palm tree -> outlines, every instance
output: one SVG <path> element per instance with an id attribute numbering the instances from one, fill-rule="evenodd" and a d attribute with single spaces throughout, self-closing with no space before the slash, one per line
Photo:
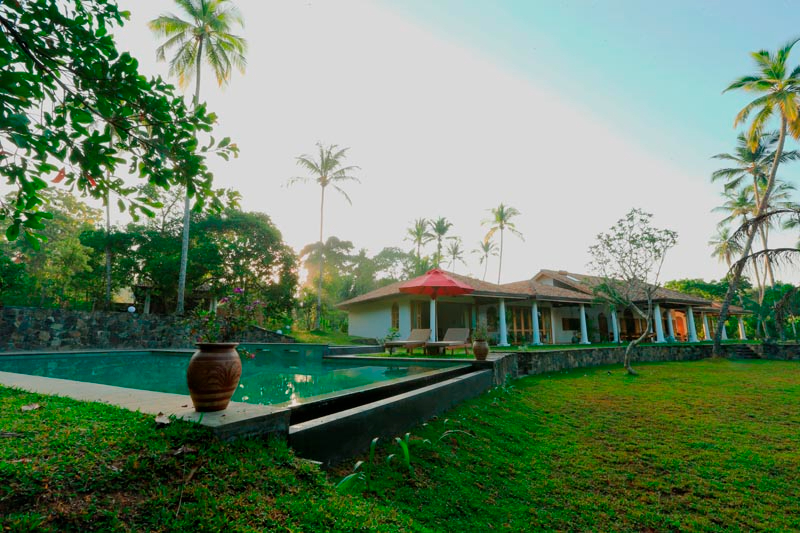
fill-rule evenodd
<path id="1" fill-rule="evenodd" d="M 725 91 L 740 89 L 761 94 L 742 109 L 735 118 L 734 127 L 745 122 L 755 110 L 755 115 L 748 130 L 747 139 L 751 151 L 755 151 L 770 119 L 778 113 L 781 126 L 778 131 L 778 140 L 761 199 L 756 214 L 758 218 L 764 213 L 774 186 L 777 171 L 781 159 L 787 132 L 795 138 L 800 138 L 800 123 L 798 111 L 797 91 L 800 86 L 800 67 L 795 67 L 791 72 L 787 72 L 787 60 L 792 48 L 797 40 L 790 42 L 773 54 L 765 49 L 751 54 L 756 64 L 757 74 L 743 77 L 733 82 Z M 744 262 L 740 261 L 736 263 L 726 296 L 721 306 L 719 320 L 714 336 L 713 356 L 721 356 L 721 336 L 731 300 L 741 278 Z M 749 256 L 756 231 L 754 226 L 747 233 L 747 238 L 742 250 L 742 257 Z"/>
<path id="2" fill-rule="evenodd" d="M 299 182 L 315 182 L 321 187 L 319 243 L 321 248 L 323 241 L 323 233 L 325 190 L 329 186 L 344 196 L 347 201 L 352 205 L 350 198 L 344 190 L 340 188 L 339 184 L 346 181 L 353 181 L 360 183 L 359 179 L 350 174 L 360 168 L 356 166 L 342 166 L 349 148 L 340 148 L 336 145 L 323 146 L 321 143 L 317 143 L 318 153 L 317 159 L 310 155 L 305 154 L 296 158 L 297 164 L 308 172 L 312 176 L 294 177 L 287 181 L 289 185 Z M 322 288 L 324 259 L 325 255 L 324 252 L 319 254 L 319 272 L 317 292 L 317 312 L 313 329 L 320 329 L 320 317 L 322 309 Z"/>
<path id="3" fill-rule="evenodd" d="M 748 188 L 753 192 L 754 206 L 753 214 L 757 211 L 766 184 L 770 166 L 774 158 L 774 149 L 779 137 L 777 132 L 764 133 L 757 139 L 756 149 L 751 149 L 750 142 L 743 132 L 737 136 L 737 144 L 733 154 L 723 153 L 712 156 L 716 159 L 732 162 L 734 166 L 720 169 L 712 173 L 711 181 L 725 180 L 724 187 L 725 192 L 731 192 L 743 186 Z M 800 159 L 800 153 L 795 150 L 782 152 L 779 163 Z M 770 256 L 764 255 L 765 273 L 769 277 L 771 285 L 775 285 Z M 759 230 L 763 248 L 768 249 L 768 229 L 761 226 Z M 776 188 L 772 194 L 773 198 L 780 186 L 776 184 Z M 748 178 L 752 180 L 749 185 L 744 181 Z"/>
<path id="4" fill-rule="evenodd" d="M 439 268 L 442 257 L 442 248 L 443 240 L 453 224 L 444 217 L 440 217 L 434 221 L 429 221 L 429 226 L 436 241 L 437 245 L 437 250 L 434 259 L 434 264 L 436 268 Z"/>
<path id="5" fill-rule="evenodd" d="M 466 264 L 464 260 L 464 251 L 462 247 L 462 240 L 457 237 L 452 239 L 446 250 L 447 257 L 450 259 L 449 265 L 452 272 L 455 272 L 455 269 L 457 262 L 461 262 L 462 264 Z"/>
<path id="6" fill-rule="evenodd" d="M 741 245 L 731 239 L 730 227 L 722 226 L 718 228 L 717 234 L 707 243 L 713 247 L 712 257 L 724 261 L 730 271 L 733 257 L 741 252 Z"/>
<path id="7" fill-rule="evenodd" d="M 421 260 L 421 248 L 435 237 L 428 231 L 429 223 L 427 219 L 423 218 L 419 218 L 414 221 L 412 226 L 407 229 L 407 235 L 405 239 L 412 242 L 416 248 L 416 256 L 418 264 Z"/>
<path id="8" fill-rule="evenodd" d="M 201 67 L 204 59 L 212 69 L 220 87 L 228 83 L 233 66 L 243 73 L 246 65 L 245 54 L 248 47 L 244 39 L 231 33 L 232 25 L 244 26 L 243 18 L 237 8 L 228 0 L 174 0 L 189 19 L 185 20 L 173 14 L 165 14 L 149 22 L 150 29 L 158 36 L 167 39 L 157 49 L 157 59 L 164 62 L 168 51 L 175 49 L 175 54 L 169 62 L 169 74 L 178 77 L 179 85 L 185 89 L 191 81 L 195 79 L 194 106 L 198 106 L 200 95 Z M 187 183 L 184 208 L 183 233 L 176 313 L 183 314 L 184 304 L 190 228 L 190 188 Z"/>
<path id="9" fill-rule="evenodd" d="M 500 283 L 502 268 L 502 263 L 504 244 L 504 231 L 507 229 L 512 233 L 524 241 L 522 234 L 516 228 L 511 219 L 521 214 L 516 208 L 501 203 L 497 208 L 490 209 L 494 218 L 482 221 L 482 224 L 491 226 L 485 237 L 485 241 L 491 239 L 496 232 L 500 232 L 499 262 L 498 273 L 498 284 Z"/>
<path id="10" fill-rule="evenodd" d="M 484 265 L 484 271 L 482 279 L 485 281 L 488 269 L 488 260 L 490 256 L 498 256 L 498 248 L 496 244 L 493 240 L 485 238 L 479 242 L 479 247 L 473 250 L 473 253 L 479 254 L 479 258 L 480 264 Z"/>

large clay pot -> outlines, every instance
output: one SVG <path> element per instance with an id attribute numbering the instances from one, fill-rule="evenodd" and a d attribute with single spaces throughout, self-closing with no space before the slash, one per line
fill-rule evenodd
<path id="1" fill-rule="evenodd" d="M 486 360 L 490 350 L 487 340 L 474 340 L 472 346 L 473 350 L 476 360 L 482 361 Z"/>
<path id="2" fill-rule="evenodd" d="M 187 382 L 192 400 L 197 412 L 212 412 L 226 409 L 238 385 L 242 370 L 241 360 L 236 348 L 238 343 L 196 343 L 198 349 L 191 358 L 187 371 Z"/>

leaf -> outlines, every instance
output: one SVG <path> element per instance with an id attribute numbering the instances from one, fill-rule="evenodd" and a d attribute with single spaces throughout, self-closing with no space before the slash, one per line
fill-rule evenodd
<path id="1" fill-rule="evenodd" d="M 52 183 L 60 183 L 65 177 L 65 167 L 62 167 L 59 171 L 57 175 L 52 181 Z"/>
<path id="2" fill-rule="evenodd" d="M 2 431 L 1 433 L 0 431 L 0 438 L 19 438 L 24 437 L 24 434 L 20 433 Z"/>
<path id="3" fill-rule="evenodd" d="M 20 225 L 18 221 L 7 228 L 5 233 L 6 237 L 9 241 L 13 241 L 17 239 L 19 235 L 20 231 Z"/>
<path id="4" fill-rule="evenodd" d="M 22 406 L 21 409 L 24 413 L 25 412 L 36 410 L 40 408 L 41 406 L 37 403 L 32 403 L 34 404 L 30 404 Z"/>
<path id="5" fill-rule="evenodd" d="M 162 427 L 170 424 L 171 422 L 170 418 L 163 413 L 164 412 L 160 412 L 156 415 L 155 420 L 155 422 L 157 426 Z"/>

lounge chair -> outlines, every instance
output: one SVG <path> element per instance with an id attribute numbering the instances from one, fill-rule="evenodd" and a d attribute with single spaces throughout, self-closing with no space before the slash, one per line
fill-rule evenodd
<path id="1" fill-rule="evenodd" d="M 469 354 L 469 349 L 471 345 L 469 342 L 470 329 L 466 328 L 449 328 L 446 332 L 444 337 L 441 341 L 425 343 L 425 350 L 427 354 L 432 355 L 440 352 L 441 348 L 446 352 L 451 349 L 451 355 L 456 349 L 465 348 L 467 354 Z"/>
<path id="2" fill-rule="evenodd" d="M 396 340 L 385 342 L 384 347 L 388 350 L 390 355 L 392 354 L 394 348 L 405 348 L 409 354 L 410 354 L 413 349 L 419 347 L 424 347 L 427 341 L 430 339 L 431 329 L 423 329 L 412 329 L 407 339 L 403 340 Z"/>

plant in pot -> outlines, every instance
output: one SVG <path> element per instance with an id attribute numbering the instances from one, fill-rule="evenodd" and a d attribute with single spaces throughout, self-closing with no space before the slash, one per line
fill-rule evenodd
<path id="1" fill-rule="evenodd" d="M 487 326 L 485 322 L 479 322 L 476 326 L 473 335 L 473 342 L 472 347 L 476 360 L 486 360 L 489 353 L 488 336 Z"/>
<path id="2" fill-rule="evenodd" d="M 195 410 L 199 412 L 211 412 L 223 410 L 227 407 L 238 385 L 242 370 L 240 355 L 250 355 L 246 350 L 241 349 L 237 352 L 237 347 L 247 329 L 255 323 L 256 310 L 260 302 L 248 303 L 243 289 L 235 288 L 232 294 L 221 299 L 216 309 L 211 311 L 195 310 L 190 317 L 191 333 L 196 340 L 197 350 L 191 358 L 187 371 L 187 383 Z"/>

